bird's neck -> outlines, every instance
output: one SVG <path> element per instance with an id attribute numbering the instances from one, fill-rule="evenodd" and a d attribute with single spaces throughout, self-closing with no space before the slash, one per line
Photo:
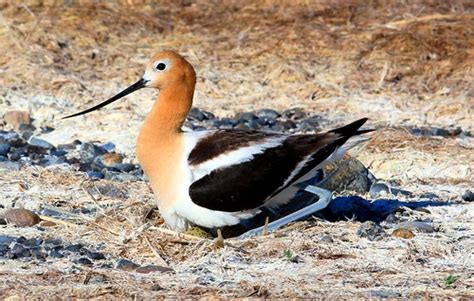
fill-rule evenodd
<path id="1" fill-rule="evenodd" d="M 189 85 L 182 84 L 184 85 L 175 85 L 161 89 L 159 95 L 156 100 L 151 111 L 147 117 L 140 132 L 140 136 L 147 140 L 160 140 L 164 137 L 178 135 L 181 133 L 181 129 L 188 113 L 192 105 L 192 101 L 194 90 L 194 84 L 191 88 Z"/>

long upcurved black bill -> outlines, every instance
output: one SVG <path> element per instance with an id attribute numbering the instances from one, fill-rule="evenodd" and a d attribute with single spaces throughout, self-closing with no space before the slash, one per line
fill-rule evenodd
<path id="1" fill-rule="evenodd" d="M 63 117 L 62 119 L 65 119 L 78 116 L 83 115 L 88 113 L 99 109 L 125 96 L 141 88 L 145 87 L 145 86 L 148 81 L 142 78 L 138 81 L 130 86 L 111 98 L 93 107 L 77 113 Z"/>

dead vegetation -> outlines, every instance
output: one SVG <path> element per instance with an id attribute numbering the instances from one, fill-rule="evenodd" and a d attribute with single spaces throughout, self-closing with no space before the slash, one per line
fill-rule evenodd
<path id="1" fill-rule="evenodd" d="M 472 205 L 459 204 L 459 195 L 473 184 L 472 138 L 466 142 L 455 138 L 418 138 L 397 127 L 405 125 L 456 127 L 472 131 L 474 63 L 474 7 L 471 1 L 370 1 L 295 1 L 256 1 L 140 1 L 130 0 L 117 3 L 102 1 L 28 1 L 0 2 L 0 110 L 29 109 L 37 125 L 54 125 L 57 142 L 69 142 L 76 137 L 85 140 L 110 139 L 133 159 L 133 139 L 151 103 L 151 95 L 144 92 L 86 119 L 61 122 L 58 117 L 106 98 L 122 87 L 136 80 L 147 57 L 161 48 L 173 48 L 186 55 L 198 72 L 196 104 L 221 116 L 266 107 L 281 109 L 297 106 L 324 116 L 336 123 L 364 116 L 370 117 L 373 125 L 384 127 L 357 156 L 379 176 L 418 194 L 435 192 L 454 206 L 429 208 L 429 213 L 407 211 L 411 217 L 430 218 L 439 224 L 441 232 L 418 234 L 411 240 L 391 237 L 381 242 L 370 242 L 355 235 L 358 223 L 351 221 L 331 223 L 316 219 L 297 223 L 271 236 L 246 240 L 226 240 L 224 249 L 218 249 L 211 240 L 169 235 L 153 207 L 153 197 L 145 183 L 90 182 L 83 173 L 70 170 L 31 168 L 0 173 L 0 196 L 2 203 L 34 209 L 49 206 L 67 211 L 85 206 L 95 207 L 99 213 L 97 219 L 78 214 L 47 229 L 51 234 L 72 242 L 85 241 L 95 245 L 102 244 L 107 255 L 132 259 L 140 264 L 151 263 L 172 266 L 176 274 L 142 275 L 111 269 L 74 268 L 65 260 L 46 265 L 16 262 L 0 266 L 0 297 L 39 298 L 125 298 L 148 299 L 154 297 L 203 296 L 368 298 L 425 298 L 472 297 L 473 281 L 472 253 L 473 217 Z M 4 227 L 5 234 L 32 236 L 40 235 L 38 230 Z M 459 277 L 454 286 L 444 283 L 449 275 Z M 330 235 L 333 243 L 321 242 L 322 237 Z"/>

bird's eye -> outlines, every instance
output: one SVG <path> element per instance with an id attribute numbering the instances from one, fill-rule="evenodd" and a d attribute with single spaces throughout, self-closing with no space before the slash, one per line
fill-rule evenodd
<path id="1" fill-rule="evenodd" d="M 160 61 L 157 65 L 156 63 L 155 69 L 156 67 L 156 70 L 161 71 L 165 70 L 167 66 L 165 63 L 161 62 Z"/>

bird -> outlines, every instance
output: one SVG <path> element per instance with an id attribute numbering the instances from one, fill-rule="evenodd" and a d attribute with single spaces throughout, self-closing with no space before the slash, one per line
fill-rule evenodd
<path id="1" fill-rule="evenodd" d="M 264 209 L 273 210 L 289 202 L 305 182 L 314 177 L 315 172 L 342 156 L 350 148 L 368 139 L 362 135 L 373 130 L 361 128 L 368 119 L 363 118 L 341 127 L 324 132 L 309 134 L 287 134 L 275 132 L 238 129 L 226 129 L 191 131 L 182 130 L 184 123 L 189 112 L 192 107 L 196 81 L 196 74 L 192 65 L 181 55 L 171 50 L 165 50 L 159 52 L 150 59 L 141 78 L 136 82 L 109 99 L 89 109 L 64 117 L 69 118 L 90 113 L 116 101 L 133 92 L 143 88 L 153 88 L 159 91 L 157 98 L 145 119 L 139 132 L 136 144 L 137 159 L 149 181 L 161 215 L 168 226 L 179 233 L 193 226 L 197 226 L 210 229 L 236 225 L 257 215 Z"/>

